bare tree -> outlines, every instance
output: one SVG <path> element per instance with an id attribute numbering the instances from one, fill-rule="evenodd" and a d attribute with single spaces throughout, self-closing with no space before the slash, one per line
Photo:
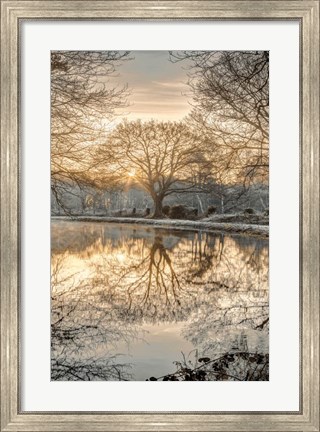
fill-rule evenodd
<path id="1" fill-rule="evenodd" d="M 170 53 L 172 61 L 178 61 L 185 60 L 189 71 L 189 84 L 192 91 L 195 106 L 191 117 L 195 125 L 208 135 L 208 142 L 214 142 L 216 149 L 220 149 L 219 153 L 220 171 L 225 181 L 239 181 L 242 177 L 246 182 L 256 179 L 266 181 L 268 174 L 269 114 L 269 53 L 265 51 L 178 51 Z M 229 178 L 226 179 L 225 171 L 229 171 Z"/>
<path id="2" fill-rule="evenodd" d="M 105 164 L 104 155 L 109 153 L 111 148 L 113 149 L 115 162 L 113 166 L 113 170 L 121 181 L 126 181 L 130 179 L 141 187 L 152 197 L 154 204 L 154 210 L 153 217 L 162 217 L 162 204 L 165 197 L 176 192 L 180 193 L 192 190 L 196 187 L 201 171 L 209 164 L 201 150 L 203 144 L 202 140 L 181 122 L 157 122 L 152 120 L 144 123 L 140 121 L 129 122 L 125 121 L 117 127 L 110 137 L 108 145 L 99 146 L 97 157 Z"/>
<path id="3" fill-rule="evenodd" d="M 92 146 L 102 141 L 106 136 L 108 122 L 114 117 L 116 109 L 126 105 L 127 88 L 123 87 L 116 88 L 110 82 L 110 77 L 115 76 L 116 69 L 125 60 L 129 58 L 129 52 L 111 51 L 52 51 L 51 56 L 51 167 L 52 189 L 58 202 L 60 202 L 60 192 L 71 183 L 91 180 L 88 171 L 93 163 L 91 158 Z"/>

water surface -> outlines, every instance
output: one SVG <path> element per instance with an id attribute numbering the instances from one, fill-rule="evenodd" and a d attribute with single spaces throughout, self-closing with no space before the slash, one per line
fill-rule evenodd
<path id="1" fill-rule="evenodd" d="M 227 352 L 268 353 L 268 241 L 252 237 L 234 236 L 201 232 L 193 232 L 120 224 L 89 222 L 52 221 L 52 380 L 145 380 L 151 377 L 158 378 L 177 371 L 177 361 L 195 367 L 200 356 L 220 355 Z"/>

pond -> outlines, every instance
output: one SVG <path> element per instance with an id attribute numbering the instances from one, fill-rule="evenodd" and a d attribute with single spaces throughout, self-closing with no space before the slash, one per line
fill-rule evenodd
<path id="1" fill-rule="evenodd" d="M 123 224 L 52 220 L 51 237 L 51 380 L 131 380 L 136 381 L 157 380 L 268 380 L 268 333 L 269 311 L 268 272 L 268 240 L 251 237 L 226 235 L 199 231 L 174 230 Z"/>

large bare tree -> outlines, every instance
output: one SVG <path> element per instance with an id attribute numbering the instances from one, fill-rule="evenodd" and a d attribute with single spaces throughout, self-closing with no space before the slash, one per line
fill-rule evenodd
<path id="1" fill-rule="evenodd" d="M 111 51 L 52 51 L 51 56 L 51 167 L 52 189 L 58 200 L 59 198 L 59 189 L 72 182 L 78 183 L 86 178 L 92 162 L 91 151 L 93 144 L 97 144 L 105 139 L 108 123 L 114 116 L 117 109 L 126 105 L 127 87 L 117 87 L 109 81 L 115 74 L 117 68 L 125 60 L 129 58 L 129 52 Z"/>
<path id="2" fill-rule="evenodd" d="M 219 147 L 220 169 L 224 178 L 229 173 L 227 181 L 237 181 L 241 179 L 247 182 L 253 180 L 264 181 L 268 178 L 269 128 L 269 53 L 265 51 L 179 51 L 170 53 L 172 61 L 185 61 L 186 66 L 189 70 L 189 84 L 192 91 L 194 103 L 194 108 L 191 118 L 203 133 L 208 135 L 208 142 L 215 141 L 216 155 Z"/>
<path id="3" fill-rule="evenodd" d="M 139 121 L 129 122 L 125 121 L 117 126 L 109 138 L 108 144 L 100 146 L 96 157 L 105 164 L 104 155 L 107 154 L 107 158 L 112 148 L 115 163 L 108 169 L 116 173 L 120 181 L 125 181 L 129 178 L 145 190 L 152 197 L 154 204 L 154 210 L 153 217 L 162 217 L 162 205 L 164 198 L 176 192 L 180 193 L 192 190 L 202 185 L 199 181 L 209 163 L 202 151 L 203 141 L 182 122 L 159 122 L 153 121 L 143 122 Z"/>

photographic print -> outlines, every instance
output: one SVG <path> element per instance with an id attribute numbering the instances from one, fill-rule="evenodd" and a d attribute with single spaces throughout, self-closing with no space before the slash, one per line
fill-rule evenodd
<path id="1" fill-rule="evenodd" d="M 269 381 L 269 53 L 265 51 L 51 51 L 51 381 Z"/>

